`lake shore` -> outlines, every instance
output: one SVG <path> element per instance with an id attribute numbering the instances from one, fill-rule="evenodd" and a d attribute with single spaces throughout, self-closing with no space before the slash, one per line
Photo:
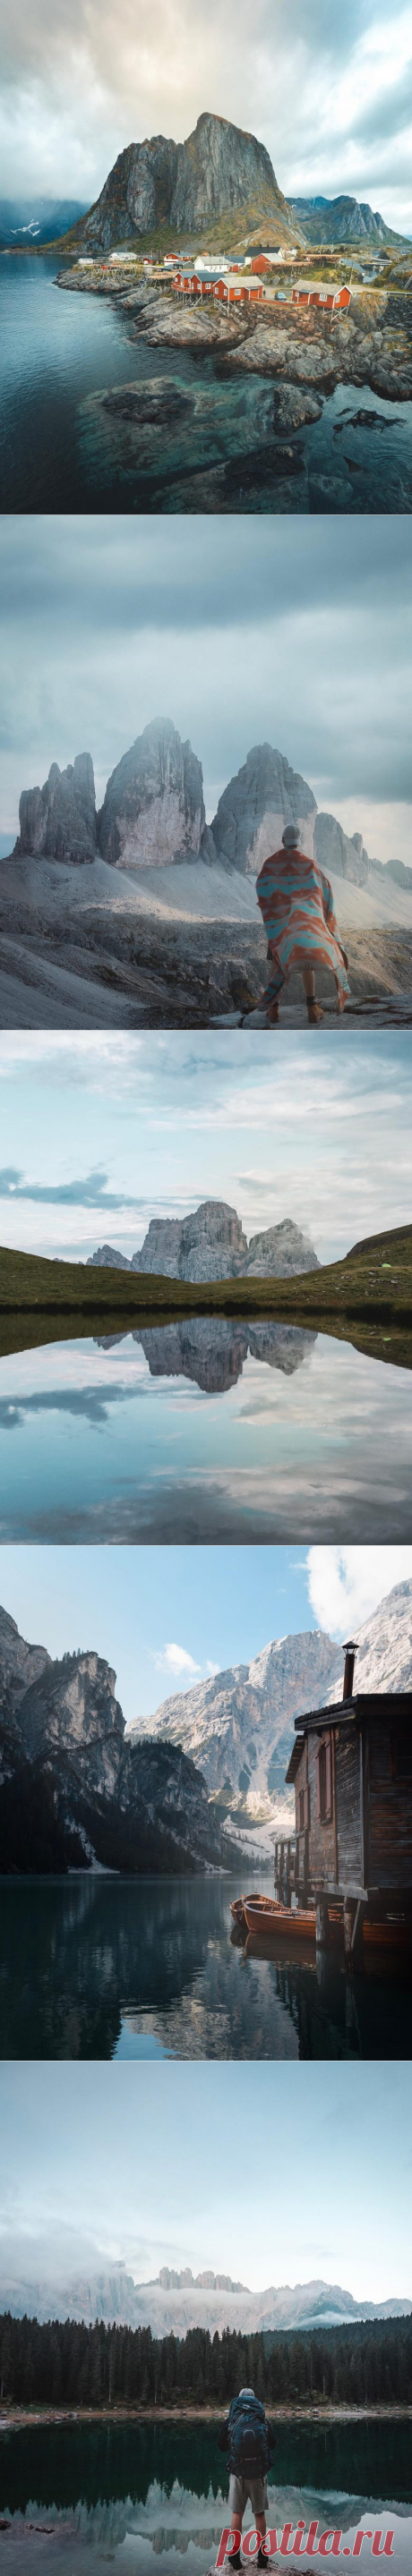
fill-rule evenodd
<path id="1" fill-rule="evenodd" d="M 212 2422 L 219 2423 L 225 2410 L 205 2405 L 201 2407 L 185 2405 L 146 2407 L 119 2405 L 91 2408 L 37 2406 L 21 2408 L 11 2405 L 0 2414 L 0 2432 L 22 2430 L 35 2426 L 56 2425 L 71 2422 L 77 2425 L 99 2424 L 177 2422 L 181 2424 Z M 309 2400 L 307 2405 L 271 2405 L 268 2411 L 272 2422 L 354 2423 L 376 2421 L 412 2421 L 412 2406 L 406 2403 L 359 2406 L 332 2405 L 326 2401 L 316 2404 Z"/>

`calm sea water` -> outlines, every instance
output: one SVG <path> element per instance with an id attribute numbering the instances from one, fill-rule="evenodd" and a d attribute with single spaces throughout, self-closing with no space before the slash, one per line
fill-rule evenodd
<path id="1" fill-rule="evenodd" d="M 3 2059 L 161 2058 L 263 2060 L 346 2058 L 395 2059 L 412 2055 L 412 1994 L 410 1980 L 395 1967 L 368 1966 L 362 1974 L 348 1977 L 340 1954 L 320 1955 L 308 1944 L 297 1957 L 296 1946 L 283 1940 L 276 1950 L 238 1944 L 229 1904 L 244 1883 L 244 1862 L 237 1877 L 153 1878 L 80 1877 L 0 1880 L 0 2054 Z"/>
<path id="2" fill-rule="evenodd" d="M 111 2563 L 138 2576 L 153 2576 L 160 2559 L 164 2576 L 177 2576 L 183 2560 L 191 2576 L 204 2576 L 215 2561 L 221 2533 L 227 2522 L 227 2480 L 213 2422 L 186 2424 L 177 2419 L 172 2423 L 41 2427 L 0 2435 L 1 2512 L 12 2519 L 11 2533 L 1 2532 L 2 2563 L 7 2572 L 33 2563 L 26 2524 L 44 2520 L 49 2525 L 48 2536 L 36 2538 L 33 2564 L 56 2571 L 74 2565 L 80 2576 Z M 357 2529 L 394 2531 L 393 2576 L 410 2576 L 412 2557 L 412 2496 L 410 2424 L 399 2421 L 336 2424 L 280 2423 L 276 2426 L 276 2485 L 270 2481 L 268 2522 L 279 2538 L 284 2524 L 318 2520 L 320 2529 L 339 2528 L 348 2554 Z M 370 2536 L 362 2544 L 362 2565 L 373 2567 Z M 249 2507 L 244 2530 L 254 2521 Z"/>
<path id="3" fill-rule="evenodd" d="M 217 465 L 226 468 L 226 482 L 218 506 L 229 512 L 404 512 L 412 509 L 412 403 L 385 403 L 367 388 L 344 387 L 323 401 L 321 419 L 292 439 L 293 471 L 280 478 L 269 451 L 276 431 L 273 381 L 257 376 L 226 376 L 217 360 L 149 346 L 136 336 L 133 320 L 117 304 L 56 287 L 57 254 L 0 257 L 0 507 L 5 511 L 104 510 L 173 511 L 202 510 L 206 504 L 195 480 Z M 136 432 L 129 423 L 115 425 L 97 399 L 107 388 L 134 380 L 143 383 L 154 377 L 176 386 L 191 399 L 181 425 Z M 255 449 L 258 453 L 257 480 L 246 463 Z"/>
<path id="4" fill-rule="evenodd" d="M 362 1355 L 345 1342 L 282 1324 L 205 1317 L 146 1328 L 126 1335 L 55 1343 L 0 1360 L 0 1539 L 19 1542 L 162 1543 L 341 1541 L 373 1542 L 410 1536 L 412 1501 L 412 1371 Z"/>

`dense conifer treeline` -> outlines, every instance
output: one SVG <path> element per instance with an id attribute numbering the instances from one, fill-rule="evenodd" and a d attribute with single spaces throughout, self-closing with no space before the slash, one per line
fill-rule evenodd
<path id="1" fill-rule="evenodd" d="M 404 2318 L 315 2331 L 243 2335 L 226 2329 L 221 2337 L 196 2327 L 181 2341 L 173 2335 L 155 2340 L 149 2328 L 133 2330 L 129 2326 L 51 2322 L 42 2325 L 32 2318 L 15 2319 L 8 2315 L 0 2317 L 0 2396 L 24 2405 L 32 2402 L 100 2406 L 119 2403 L 147 2405 L 211 2404 L 224 2413 L 234 2392 L 242 2385 L 251 2385 L 269 2408 L 279 2402 L 306 2402 L 318 2397 L 340 2404 L 412 2403 L 412 2314 Z"/>

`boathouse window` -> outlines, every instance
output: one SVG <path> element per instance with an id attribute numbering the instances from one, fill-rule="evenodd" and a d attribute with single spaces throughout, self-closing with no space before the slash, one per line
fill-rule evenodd
<path id="1" fill-rule="evenodd" d="M 316 1752 L 316 1811 L 318 1820 L 325 1823 L 332 1819 L 333 1809 L 332 1760 L 332 1748 L 331 1735 L 327 1734 L 321 1741 Z"/>
<path id="2" fill-rule="evenodd" d="M 309 1808 L 309 1789 L 307 1785 L 298 1793 L 297 1806 L 297 1829 L 300 1834 L 309 1828 L 310 1817 Z"/>
<path id="3" fill-rule="evenodd" d="M 392 1780 L 407 1783 L 412 1783 L 412 1737 L 405 1734 L 393 1734 L 391 1736 L 391 1774 Z"/>

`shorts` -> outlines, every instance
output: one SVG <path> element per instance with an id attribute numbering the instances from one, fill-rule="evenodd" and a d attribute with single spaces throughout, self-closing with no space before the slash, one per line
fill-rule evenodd
<path id="1" fill-rule="evenodd" d="M 231 2473 L 229 2483 L 229 2506 L 232 2516 L 238 2513 L 241 2520 L 249 2499 L 256 2518 L 266 2513 L 268 2501 L 266 2477 L 247 2480 L 242 2480 L 235 2473 Z"/>

